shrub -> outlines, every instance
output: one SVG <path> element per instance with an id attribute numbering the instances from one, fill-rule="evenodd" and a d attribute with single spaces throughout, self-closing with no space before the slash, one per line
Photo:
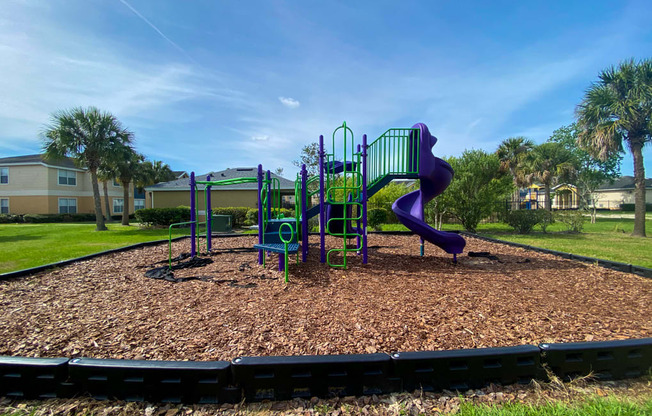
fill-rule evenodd
<path id="1" fill-rule="evenodd" d="M 579 210 L 574 211 L 561 211 L 556 214 L 556 219 L 560 222 L 566 224 L 567 231 L 575 233 L 580 233 L 583 229 L 584 220 L 583 212 Z"/>
<path id="2" fill-rule="evenodd" d="M 22 216 L 25 223 L 59 223 L 64 221 L 63 214 L 26 214 Z"/>
<path id="3" fill-rule="evenodd" d="M 628 212 L 634 212 L 635 210 L 635 204 L 631 203 L 624 203 L 620 205 L 621 210 Z M 652 212 L 652 203 L 646 203 L 646 207 L 645 211 L 648 212 Z"/>
<path id="4" fill-rule="evenodd" d="M 121 221 L 122 219 L 122 214 L 117 214 L 115 215 L 111 215 L 111 219 L 114 221 Z M 132 220 L 136 218 L 135 215 L 136 214 L 130 214 L 129 217 L 130 220 Z M 93 215 L 93 221 L 95 220 L 94 213 Z"/>
<path id="5" fill-rule="evenodd" d="M 555 222 L 555 217 L 553 213 L 549 211 L 545 210 L 543 210 L 541 215 L 541 219 L 539 223 L 544 233 L 548 232 L 547 231 L 547 227 Z"/>
<path id="6" fill-rule="evenodd" d="M 141 209 L 135 212 L 135 216 L 136 220 L 148 226 L 169 226 L 170 224 L 182 222 L 190 221 L 190 209 L 186 207 L 178 207 L 176 208 L 157 208 Z"/>
<path id="7" fill-rule="evenodd" d="M 374 229 L 378 230 L 380 225 L 386 222 L 388 217 L 388 213 L 386 209 L 382 208 L 376 208 L 368 210 L 367 222 L 368 226 L 372 227 Z"/>
<path id="8" fill-rule="evenodd" d="M 530 210 L 521 209 L 510 211 L 507 215 L 507 224 L 514 228 L 519 234 L 526 234 L 530 233 L 535 225 L 541 222 L 543 215 L 541 210 Z"/>
<path id="9" fill-rule="evenodd" d="M 10 214 L 0 214 L 0 224 L 14 223 L 18 223 L 23 222 L 22 216 L 18 215 Z"/>
<path id="10" fill-rule="evenodd" d="M 252 208 L 247 211 L 245 218 L 245 225 L 250 226 L 258 224 L 258 209 L 256 208 Z"/>

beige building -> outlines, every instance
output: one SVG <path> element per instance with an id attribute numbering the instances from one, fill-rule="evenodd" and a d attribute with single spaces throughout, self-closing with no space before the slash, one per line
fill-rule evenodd
<path id="1" fill-rule="evenodd" d="M 27 155 L 12 157 L 0 158 L 0 214 L 23 214 L 94 213 L 94 201 L 90 174 L 86 169 L 78 168 L 70 157 L 59 160 L 46 160 L 43 155 Z M 121 215 L 124 208 L 123 187 L 116 182 L 112 181 L 108 184 L 108 193 L 111 215 Z M 130 192 L 135 198 L 129 200 L 130 212 L 145 207 L 145 193 L 137 194 L 130 185 Z M 100 182 L 100 193 L 102 197 L 102 211 L 105 206 L 102 186 Z"/>
<path id="2" fill-rule="evenodd" d="M 606 209 L 617 210 L 621 208 L 621 204 L 635 204 L 634 191 L 635 189 L 633 176 L 623 176 L 610 183 L 604 184 L 594 192 L 595 204 L 596 208 L 601 209 Z M 646 204 L 652 203 L 652 179 L 648 178 L 645 182 L 646 194 Z"/>
<path id="3" fill-rule="evenodd" d="M 158 184 L 145 188 L 147 200 L 146 204 L 148 208 L 166 208 L 190 205 L 190 179 L 186 177 Z M 225 186 L 212 186 L 211 191 L 211 207 L 247 207 L 256 208 L 258 196 L 257 183 L 245 183 Z M 204 182 L 209 174 L 212 181 L 216 181 L 239 178 L 257 178 L 257 168 L 248 168 L 235 168 L 196 176 L 196 180 Z M 271 173 L 271 177 L 279 180 L 281 196 L 293 196 L 295 188 L 294 182 Z M 198 210 L 205 210 L 204 188 L 201 184 L 198 199 Z"/>

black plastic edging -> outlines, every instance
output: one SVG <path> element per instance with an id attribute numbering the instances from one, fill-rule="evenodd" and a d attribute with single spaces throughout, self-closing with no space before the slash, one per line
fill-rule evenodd
<path id="1" fill-rule="evenodd" d="M 533 246 L 513 242 L 475 234 L 467 232 L 461 232 L 462 235 L 482 240 L 515 247 L 542 253 L 550 254 L 567 259 L 575 260 L 587 263 L 595 264 L 602 267 L 610 269 L 639 275 L 646 278 L 652 278 L 652 268 L 648 268 L 641 266 L 608 260 L 579 255 Z"/>
<path id="2" fill-rule="evenodd" d="M 652 338 L 629 340 L 531 345 L 506 347 L 437 351 L 407 352 L 348 355 L 316 356 L 240 357 L 231 362 L 151 361 L 78 358 L 71 359 L 59 358 L 0 357 L 0 395 L 18 399 L 70 398 L 80 395 L 89 395 L 97 399 L 181 403 L 237 403 L 243 400 L 251 401 L 352 395 L 356 396 L 418 390 L 427 391 L 454 390 L 461 391 L 483 387 L 491 383 L 498 384 L 528 383 L 532 380 L 546 380 L 550 373 L 565 380 L 588 375 L 604 380 L 641 377 L 652 370 Z"/>

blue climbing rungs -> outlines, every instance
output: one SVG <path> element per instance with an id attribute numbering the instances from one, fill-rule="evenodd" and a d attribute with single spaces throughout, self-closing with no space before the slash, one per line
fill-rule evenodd
<path id="1" fill-rule="evenodd" d="M 255 250 L 256 249 L 279 253 L 285 253 L 285 248 L 284 244 L 258 244 L 254 245 Z M 288 246 L 288 253 L 294 253 L 298 252 L 299 248 L 299 243 L 289 243 Z"/>

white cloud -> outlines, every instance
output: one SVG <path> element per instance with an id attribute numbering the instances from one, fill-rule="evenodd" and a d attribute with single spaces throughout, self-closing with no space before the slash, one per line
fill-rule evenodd
<path id="1" fill-rule="evenodd" d="M 256 141 L 267 141 L 269 140 L 269 136 L 265 135 L 256 135 L 258 136 L 253 136 L 252 135 L 251 140 Z"/>
<path id="2" fill-rule="evenodd" d="M 289 97 L 278 97 L 279 101 L 285 106 L 292 109 L 296 108 L 300 106 L 300 102 L 299 101 Z"/>

